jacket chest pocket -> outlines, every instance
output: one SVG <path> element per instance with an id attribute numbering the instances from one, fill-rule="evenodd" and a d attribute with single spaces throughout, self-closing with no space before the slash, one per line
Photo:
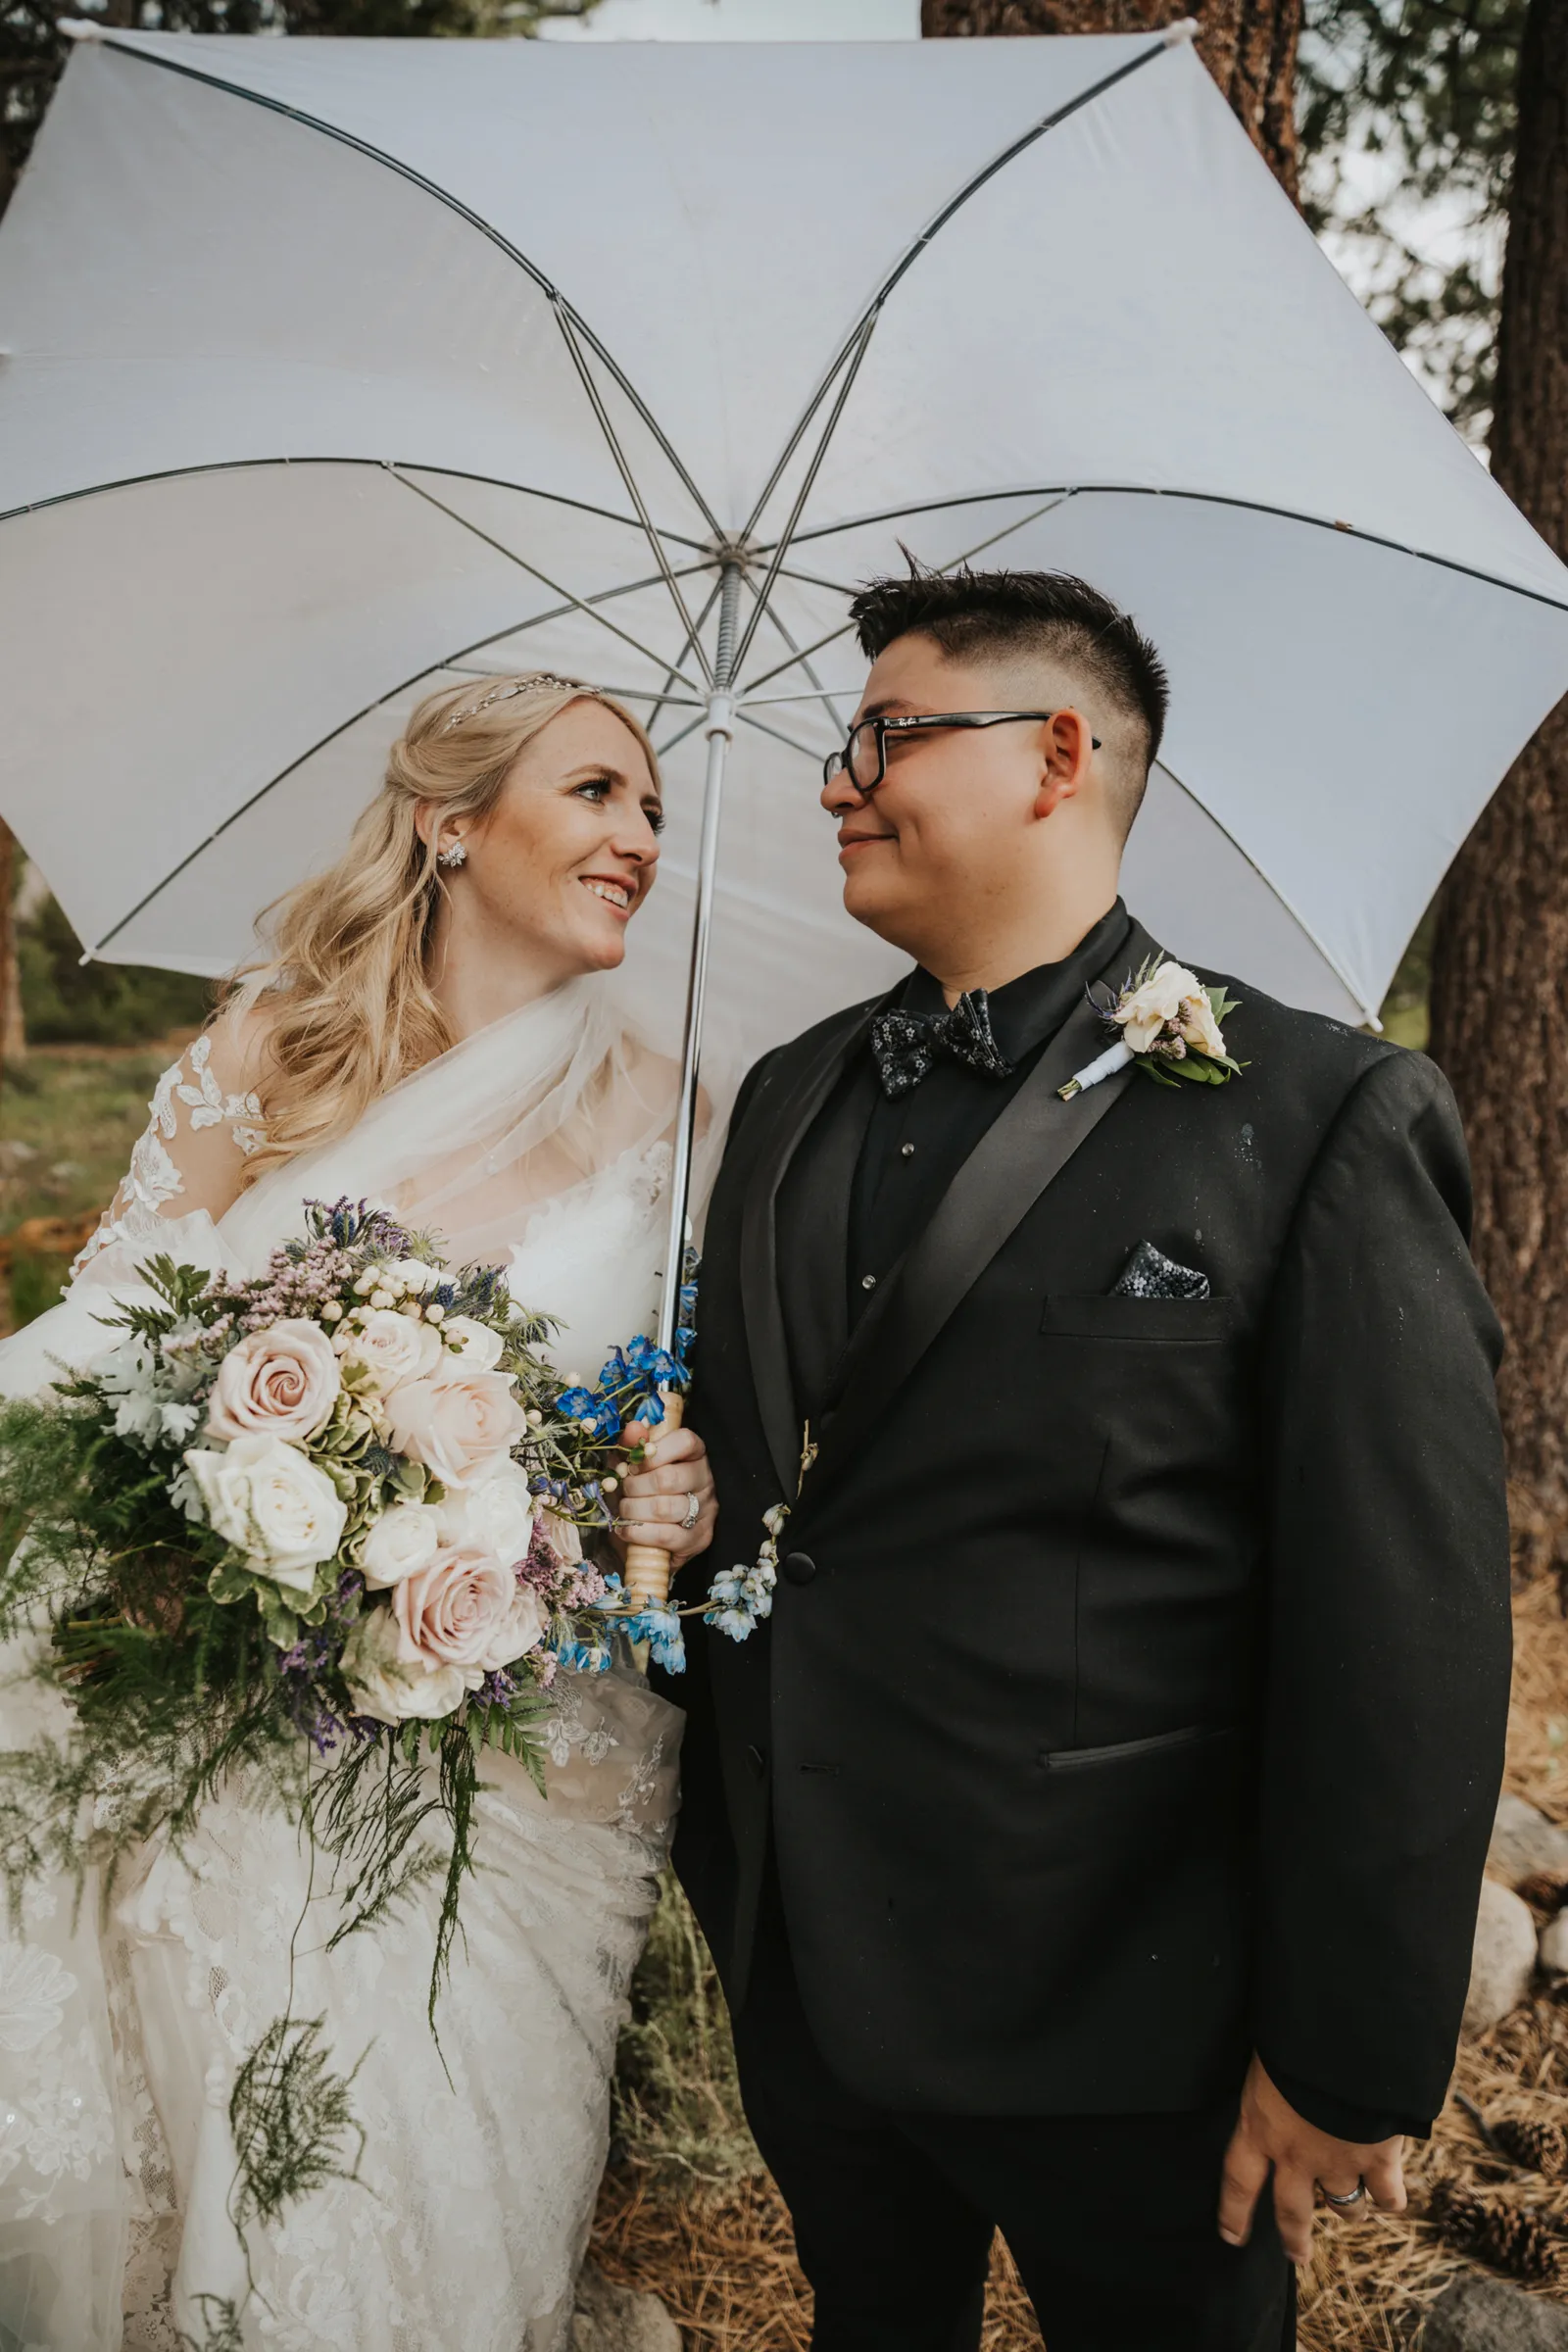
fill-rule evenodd
<path id="1" fill-rule="evenodd" d="M 1198 1300 L 1057 1295 L 1047 1298 L 1041 1315 L 1039 1370 L 1051 1417 L 1099 1457 L 1109 1444 L 1103 1483 L 1112 1489 L 1125 1484 L 1233 1470 L 1249 1420 L 1242 1373 L 1246 1357 L 1237 1300 L 1222 1297 Z"/>
<path id="2" fill-rule="evenodd" d="M 1080 1296 L 1056 1295 L 1046 1298 L 1039 1327 L 1043 1337 L 1086 1343 L 1107 1343 L 1127 1350 L 1142 1346 L 1165 1348 L 1200 1346 L 1220 1348 L 1235 1340 L 1238 1324 L 1236 1300 L 1224 1297 L 1191 1299 L 1094 1295 Z"/>

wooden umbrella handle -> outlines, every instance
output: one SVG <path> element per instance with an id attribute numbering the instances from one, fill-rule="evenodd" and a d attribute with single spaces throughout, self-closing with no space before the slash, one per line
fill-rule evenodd
<path id="1" fill-rule="evenodd" d="M 661 1545 L 634 1544 L 627 1546 L 624 1562 L 624 1578 L 627 1596 L 635 1611 L 652 1605 L 662 1607 L 667 1603 L 672 1576 L 671 1552 Z M 664 1407 L 664 1421 L 658 1425 L 659 1430 L 678 1430 L 683 1424 L 684 1396 L 679 1391 L 661 1390 L 660 1394 Z"/>

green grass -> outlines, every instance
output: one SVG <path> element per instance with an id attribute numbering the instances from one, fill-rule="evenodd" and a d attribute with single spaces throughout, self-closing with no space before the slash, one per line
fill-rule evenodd
<path id="1" fill-rule="evenodd" d="M 667 1873 L 645 1951 L 631 1987 L 632 2019 L 621 2034 L 613 2091 L 613 2127 L 618 2155 L 664 2174 L 722 2180 L 763 2169 L 742 2113 L 726 2007 L 710 1955 L 690 1909 L 673 1877 Z"/>
<path id="2" fill-rule="evenodd" d="M 0 1236 L 39 1216 L 70 1218 L 100 1210 L 110 1202 L 126 1168 L 132 1147 L 147 1123 L 147 1105 L 158 1078 L 178 1051 L 179 1038 L 130 1049 L 40 1048 L 23 1062 L 8 1064 L 0 1078 Z M 58 1255 L 17 1251 L 11 1278 L 12 1323 L 19 1326 L 54 1302 L 65 1268 Z"/>

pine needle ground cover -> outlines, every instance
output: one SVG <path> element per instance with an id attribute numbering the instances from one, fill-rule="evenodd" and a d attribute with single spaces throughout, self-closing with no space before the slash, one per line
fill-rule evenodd
<path id="1" fill-rule="evenodd" d="M 616 2139 L 598 2209 L 594 2252 L 609 2276 L 661 2295 L 681 2328 L 687 2352 L 807 2352 L 811 2299 L 796 2261 L 787 2213 L 747 2133 L 738 2101 L 722 1997 L 689 1910 L 669 1888 L 633 1991 L 634 2017 L 622 2044 L 616 2090 Z M 1568 2302 L 1568 2179 L 1496 2158 L 1453 2097 L 1428 2145 L 1411 2152 L 1409 2217 L 1342 2221 L 1320 2216 L 1315 2262 L 1302 2283 L 1299 2352 L 1417 2352 L 1426 2314 L 1453 2277 L 1476 2267 L 1553 2302 Z M 1558 2129 L 1568 2133 L 1568 1997 L 1538 1984 L 1536 1999 L 1460 2052 L 1454 2084 L 1514 2153 L 1555 2165 Z M 1538 1580 L 1516 1600 L 1517 1648 L 1507 1786 L 1555 1819 L 1568 1824 L 1568 1631 L 1550 1579 Z M 983 2352 L 1039 2352 L 1042 2339 L 1004 2246 L 995 2246 Z"/>

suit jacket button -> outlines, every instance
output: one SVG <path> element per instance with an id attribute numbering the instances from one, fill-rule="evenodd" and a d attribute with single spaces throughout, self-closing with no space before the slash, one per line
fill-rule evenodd
<path id="1" fill-rule="evenodd" d="M 782 1561 L 782 1572 L 790 1583 L 797 1586 L 806 1586 L 813 1580 L 817 1573 L 816 1564 L 809 1554 L 798 1551 L 787 1554 Z"/>

